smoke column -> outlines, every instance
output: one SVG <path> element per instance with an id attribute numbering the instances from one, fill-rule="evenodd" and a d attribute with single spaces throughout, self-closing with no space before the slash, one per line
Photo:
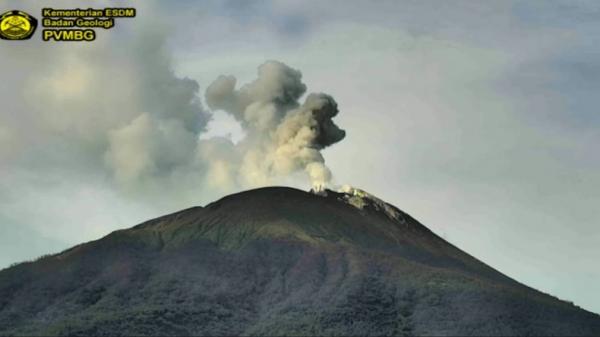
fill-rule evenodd
<path id="1" fill-rule="evenodd" d="M 236 152 L 240 154 L 239 169 L 239 178 L 242 185 L 251 186 L 268 184 L 270 178 L 283 176 L 302 170 L 306 171 L 315 189 L 322 189 L 331 179 L 332 175 L 321 153 L 322 149 L 340 141 L 345 137 L 345 131 L 339 128 L 332 120 L 338 113 L 337 103 L 331 96 L 321 93 L 310 93 L 302 104 L 298 101 L 306 91 L 306 86 L 301 80 L 302 74 L 298 71 L 278 61 L 269 61 L 258 67 L 258 78 L 236 90 L 236 79 L 231 76 L 220 76 L 206 89 L 206 102 L 211 109 L 225 111 L 239 121 L 247 136 L 236 146 Z"/>

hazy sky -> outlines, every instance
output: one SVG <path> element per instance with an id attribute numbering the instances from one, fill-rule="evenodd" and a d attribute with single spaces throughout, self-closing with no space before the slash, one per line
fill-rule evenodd
<path id="1" fill-rule="evenodd" d="M 236 171 L 236 157 L 248 135 L 237 120 L 223 111 L 209 111 L 204 100 L 204 91 L 220 75 L 235 75 L 238 85 L 256 80 L 258 66 L 269 60 L 278 60 L 301 72 L 308 91 L 329 93 L 337 102 L 340 111 L 334 122 L 347 132 L 345 139 L 323 151 L 325 162 L 333 173 L 333 183 L 358 186 L 403 209 L 452 243 L 504 273 L 526 284 L 600 313 L 600 155 L 596 147 L 600 142 L 600 2 L 590 1 L 191 1 L 137 2 L 138 18 L 118 20 L 115 29 L 98 32 L 98 40 L 91 43 L 42 43 L 37 35 L 27 43 L 1 42 L 0 129 L 0 267 L 62 249 L 164 213 L 207 202 L 248 186 L 219 173 Z M 0 9 L 22 8 L 35 16 L 43 6 L 82 6 L 80 1 L 3 1 Z M 300 173 L 268 181 L 309 189 L 309 180 Z M 104 1 L 94 6 L 121 4 Z"/>

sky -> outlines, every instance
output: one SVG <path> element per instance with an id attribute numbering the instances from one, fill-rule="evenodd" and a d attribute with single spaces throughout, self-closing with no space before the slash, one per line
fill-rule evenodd
<path id="1" fill-rule="evenodd" d="M 332 187 L 344 184 L 357 186 L 399 207 L 453 244 L 518 281 L 600 314 L 600 227 L 600 156 L 596 147 L 600 140 L 600 56 L 600 4 L 596 1 L 238 1 L 208 1 L 135 2 L 137 18 L 118 20 L 114 29 L 98 32 L 97 40 L 90 43 L 42 43 L 38 35 L 26 43 L 0 43 L 0 102 L 0 267 L 55 252 L 166 213 L 210 202 L 230 193 L 257 186 L 285 184 L 308 190 L 315 178 L 309 168 L 319 167 L 320 179 Z M 322 119 L 328 126 L 331 121 L 346 133 L 317 144 L 282 141 L 293 120 L 282 117 L 286 114 L 302 117 L 314 103 L 309 94 L 318 92 L 319 104 L 337 103 L 337 112 Z M 43 6 L 81 7 L 81 1 L 1 1 L 1 9 L 20 8 L 35 16 Z M 302 152 L 282 161 L 277 155 L 291 148 Z M 272 92 L 291 93 L 284 105 Z M 97 1 L 96 8 L 124 2 Z M 239 114 L 239 103 L 255 113 Z M 273 158 L 268 167 L 261 166 L 261 158 Z M 225 85 L 235 77 L 235 91 Z M 317 152 L 300 151 L 317 147 Z"/>

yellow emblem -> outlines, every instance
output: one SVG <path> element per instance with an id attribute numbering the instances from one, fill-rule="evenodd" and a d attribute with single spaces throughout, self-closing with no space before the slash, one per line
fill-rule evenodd
<path id="1" fill-rule="evenodd" d="M 30 38 L 33 34 L 37 26 L 37 20 L 26 13 L 21 11 L 14 10 L 2 14 L 0 17 L 0 38 L 7 40 L 25 40 Z"/>

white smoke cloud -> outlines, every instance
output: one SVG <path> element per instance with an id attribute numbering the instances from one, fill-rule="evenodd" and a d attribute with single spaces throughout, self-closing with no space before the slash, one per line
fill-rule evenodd
<path id="1" fill-rule="evenodd" d="M 289 175 L 304 171 L 314 187 L 321 188 L 331 180 L 332 175 L 324 160 L 320 150 L 343 139 L 346 133 L 336 126 L 331 119 L 338 114 L 337 105 L 333 98 L 325 94 L 310 94 L 301 105 L 298 100 L 306 91 L 299 71 L 277 61 L 269 61 L 258 67 L 258 79 L 236 90 L 236 79 L 230 76 L 220 76 L 206 89 L 206 100 L 210 108 L 217 110 L 225 110 L 239 122 L 245 133 L 245 137 L 237 143 L 221 138 L 200 139 L 204 126 L 198 127 L 197 115 L 209 116 L 202 108 L 193 94 L 198 88 L 196 82 L 165 77 L 175 86 L 167 86 L 167 98 L 181 97 L 181 101 L 164 102 L 156 100 L 152 106 L 163 104 L 152 112 L 143 112 L 136 116 L 128 123 L 108 131 L 107 135 L 108 145 L 104 155 L 105 165 L 112 173 L 117 183 L 128 190 L 134 191 L 152 184 L 162 190 L 176 191 L 185 178 L 185 184 L 196 184 L 224 192 L 279 183 Z M 192 103 L 195 110 L 185 106 L 182 102 Z M 166 95 L 156 91 L 156 95 Z"/>
<path id="2" fill-rule="evenodd" d="M 129 124 L 119 129 L 108 131 L 109 147 L 105 155 L 106 162 L 113 171 L 117 180 L 121 183 L 127 183 L 145 176 L 153 176 L 165 171 L 169 171 L 181 165 L 188 165 L 190 153 L 194 153 L 197 138 L 195 134 L 187 130 L 181 120 L 172 119 L 164 121 L 153 119 L 149 114 L 145 113 L 137 117 Z"/>
<path id="3" fill-rule="evenodd" d="M 332 120 L 338 113 L 337 104 L 331 96 L 320 93 L 309 94 L 302 105 L 299 100 L 306 90 L 306 86 L 301 80 L 302 74 L 298 71 L 278 61 L 268 61 L 258 68 L 258 78 L 236 90 L 236 79 L 231 76 L 221 76 L 206 89 L 206 102 L 211 109 L 220 109 L 227 112 L 240 122 L 246 134 L 245 138 L 235 146 L 242 159 L 240 163 L 238 179 L 243 186 L 266 185 L 273 179 L 303 170 L 306 171 L 314 187 L 321 188 L 331 180 L 331 173 L 326 164 L 320 150 L 345 138 L 345 131 L 341 130 Z"/>

